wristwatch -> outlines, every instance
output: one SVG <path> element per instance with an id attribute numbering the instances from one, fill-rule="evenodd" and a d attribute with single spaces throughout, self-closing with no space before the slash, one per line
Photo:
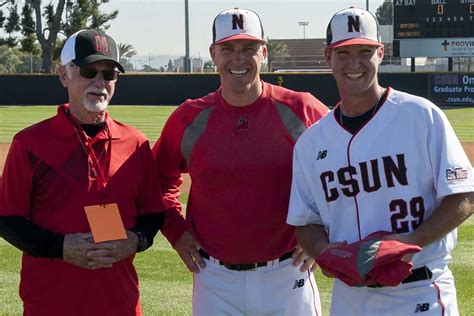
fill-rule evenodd
<path id="1" fill-rule="evenodd" d="M 148 242 L 146 237 L 142 232 L 138 231 L 132 231 L 137 235 L 138 239 L 138 243 L 136 252 L 140 252 L 145 251 L 148 247 Z"/>

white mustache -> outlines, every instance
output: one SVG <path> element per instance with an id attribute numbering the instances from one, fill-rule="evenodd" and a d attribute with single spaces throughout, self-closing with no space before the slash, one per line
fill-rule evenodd
<path id="1" fill-rule="evenodd" d="M 86 88 L 86 93 L 103 94 L 104 94 L 107 99 L 108 99 L 109 96 L 107 91 L 106 89 L 100 90 L 99 90 L 92 88 L 88 88 L 87 90 Z"/>

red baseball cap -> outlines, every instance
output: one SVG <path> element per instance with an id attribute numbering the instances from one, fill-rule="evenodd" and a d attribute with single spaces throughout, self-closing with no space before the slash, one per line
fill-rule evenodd
<path id="1" fill-rule="evenodd" d="M 362 240 L 350 244 L 346 244 L 336 247 L 327 249 L 316 258 L 316 261 L 321 268 L 330 273 L 348 285 L 353 286 L 364 286 L 373 285 L 378 283 L 387 286 L 395 286 L 399 284 L 407 277 L 411 274 L 412 265 L 402 260 L 404 255 L 410 253 L 416 253 L 421 251 L 420 247 L 416 245 L 407 244 L 394 240 L 384 240 L 383 237 L 393 233 L 380 231 L 371 234 Z"/>

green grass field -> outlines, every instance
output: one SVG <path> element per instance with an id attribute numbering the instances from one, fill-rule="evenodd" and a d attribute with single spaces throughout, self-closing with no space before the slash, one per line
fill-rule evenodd
<path id="1" fill-rule="evenodd" d="M 137 255 L 135 263 L 140 277 L 141 299 L 145 315 L 191 315 L 192 274 L 187 271 L 174 251 L 160 234 L 156 239 L 154 246 L 145 252 Z M 460 227 L 458 244 L 453 254 L 454 261 L 450 266 L 456 278 L 460 315 L 474 315 L 474 273 L 474 256 L 472 252 L 474 248 L 474 216 Z M 18 294 L 19 275 L 21 255 L 19 251 L 0 238 L 0 315 L 22 315 L 22 309 Z M 118 106 L 111 106 L 111 112 L 113 117 L 123 122 L 128 123 L 142 130 L 149 138 L 153 142 L 157 139 L 165 120 L 175 107 L 156 107 L 136 106 L 132 107 Z M 36 107 L 0 107 L 0 143 L 10 143 L 14 134 L 21 129 L 54 114 L 57 107 Z M 474 141 L 474 108 L 445 111 L 461 140 Z M 332 281 L 324 277 L 317 271 L 316 277 L 323 305 L 324 315 L 328 314 Z"/>
<path id="2" fill-rule="evenodd" d="M 110 111 L 113 117 L 118 120 L 134 126 L 138 128 L 153 142 L 157 139 L 168 116 L 177 107 L 173 106 L 111 106 Z M 0 143 L 10 143 L 15 133 L 24 128 L 34 123 L 56 114 L 56 106 L 0 106 Z M 460 140 L 469 140 L 474 141 L 474 108 L 468 108 L 464 109 L 449 109 L 445 111 L 457 134 Z"/>
<path id="3" fill-rule="evenodd" d="M 115 119 L 131 125 L 139 129 L 153 142 L 157 139 L 167 118 L 176 107 L 172 106 L 110 106 L 111 116 Z M 57 107 L 53 106 L 0 106 L 0 143 L 10 143 L 16 132 L 34 123 L 49 117 L 55 115 Z"/>
<path id="4" fill-rule="evenodd" d="M 445 109 L 444 111 L 454 128 L 457 135 L 461 141 L 474 141 L 474 108 L 470 108 L 458 109 Z"/>

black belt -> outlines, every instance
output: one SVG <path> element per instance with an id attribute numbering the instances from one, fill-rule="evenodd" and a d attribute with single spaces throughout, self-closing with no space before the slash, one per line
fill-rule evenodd
<path id="1" fill-rule="evenodd" d="M 241 264 L 232 264 L 223 262 L 220 260 L 218 260 L 220 265 L 222 265 L 228 269 L 230 270 L 241 271 L 255 270 L 259 267 L 262 267 L 267 266 L 268 262 L 249 263 Z M 292 251 L 291 251 L 284 254 L 277 259 L 280 262 L 285 260 L 291 258 L 292 254 Z M 199 249 L 198 252 L 201 256 L 202 257 L 208 260 L 210 259 L 210 255 L 202 249 Z M 269 260 L 272 261 L 274 260 Z"/>
<path id="2" fill-rule="evenodd" d="M 433 274 L 431 270 L 425 266 L 412 270 L 412 274 L 401 282 L 403 284 L 419 281 L 431 279 Z M 367 286 L 373 288 L 384 287 L 383 285 L 379 284 L 376 284 L 372 285 Z"/>

